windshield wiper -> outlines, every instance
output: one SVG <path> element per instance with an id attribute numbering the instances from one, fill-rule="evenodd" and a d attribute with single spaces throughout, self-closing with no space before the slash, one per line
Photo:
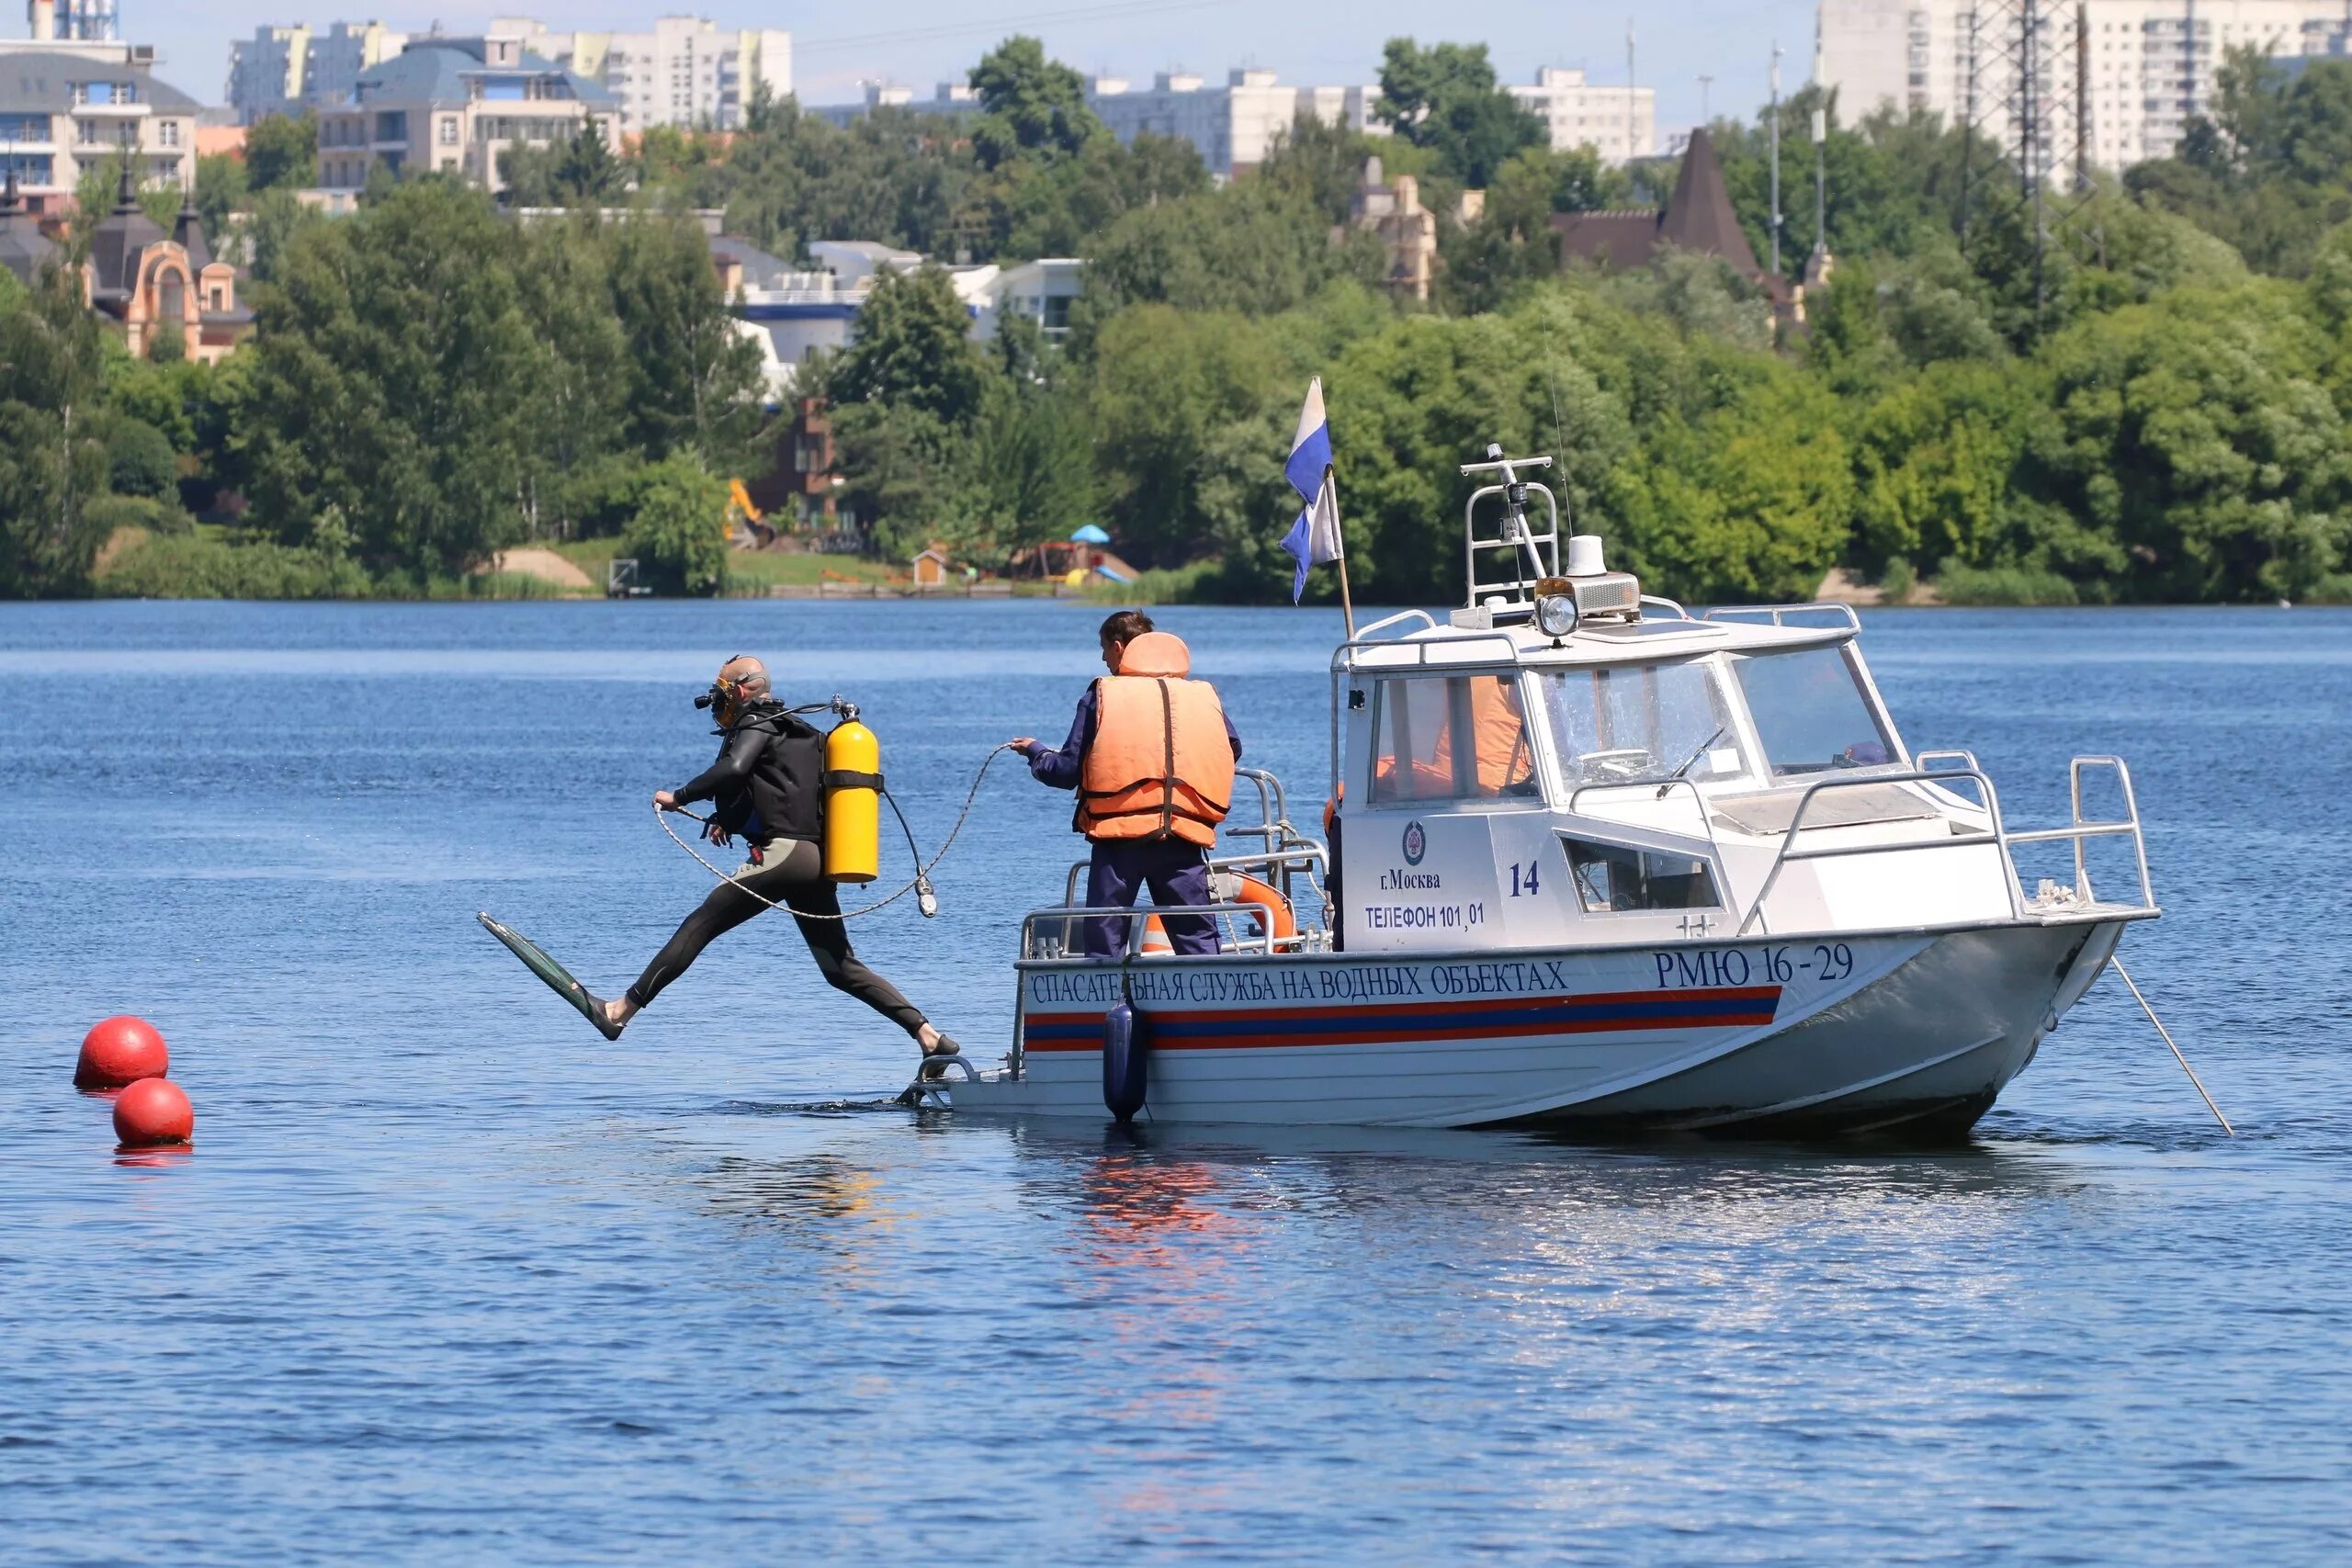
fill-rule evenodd
<path id="1" fill-rule="evenodd" d="M 1657 788 L 1655 798 L 1662 799 L 1668 794 L 1673 783 L 1680 780 L 1708 751 L 1725 733 L 1725 726 L 1719 725 L 1700 745 Z"/>

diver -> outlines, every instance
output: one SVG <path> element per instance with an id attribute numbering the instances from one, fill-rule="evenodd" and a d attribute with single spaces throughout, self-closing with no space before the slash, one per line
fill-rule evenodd
<path id="1" fill-rule="evenodd" d="M 1036 779 L 1051 787 L 1077 791 L 1073 825 L 1092 845 L 1085 904 L 1094 908 L 1132 908 L 1144 886 L 1160 908 L 1212 904 L 1205 853 L 1230 806 L 1234 770 L 1243 748 L 1211 684 L 1189 678 L 1189 650 L 1179 637 L 1155 629 L 1148 615 L 1126 609 L 1109 615 L 1099 630 L 1102 660 L 1111 674 L 1094 681 L 1079 703 L 1067 742 L 1058 751 L 1028 736 L 1012 739 Z M 1213 955 L 1219 944 L 1212 916 L 1161 915 L 1172 953 Z M 1125 919 L 1109 915 L 1083 920 L 1082 948 L 1089 956 L 1115 957 L 1124 950 Z"/>
<path id="2" fill-rule="evenodd" d="M 825 877 L 822 862 L 824 736 L 772 698 L 769 675 L 759 660 L 741 655 L 726 661 L 700 706 L 712 706 L 721 739 L 718 759 L 707 770 L 673 790 L 656 791 L 652 803 L 668 811 L 707 798 L 715 806 L 702 836 L 723 847 L 741 835 L 748 858 L 689 915 L 623 997 L 606 1002 L 589 995 L 584 1011 L 610 1041 L 718 937 L 755 917 L 775 903 L 787 906 L 824 979 L 906 1031 L 922 1049 L 927 1068 L 960 1049 L 890 984 L 856 957 L 847 935 L 833 885 Z"/>

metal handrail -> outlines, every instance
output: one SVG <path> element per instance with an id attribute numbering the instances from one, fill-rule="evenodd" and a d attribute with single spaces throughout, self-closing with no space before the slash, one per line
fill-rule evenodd
<path id="1" fill-rule="evenodd" d="M 1309 885 L 1320 895 L 1329 883 L 1329 854 L 1323 844 L 1303 840 L 1277 849 L 1207 857 L 1203 863 L 1208 871 L 1247 871 L 1261 867 L 1283 874 L 1283 884 L 1276 885 L 1271 876 L 1262 878 L 1292 903 L 1294 919 L 1297 919 L 1299 901 L 1287 883 L 1291 875 L 1307 872 L 1315 878 Z M 1066 874 L 1065 906 L 1075 907 L 1081 879 L 1091 864 L 1091 859 L 1072 862 Z M 1312 929 L 1319 933 L 1324 928 L 1318 925 Z M 1302 921 L 1302 935 L 1308 934 Z M 1190 907 L 1177 906 L 1179 912 Z"/>
<path id="2" fill-rule="evenodd" d="M 1670 618 L 1690 621 L 1696 620 L 1680 603 L 1662 596 L 1642 594 L 1639 600 L 1640 604 L 1645 608 L 1654 606 L 1673 612 Z"/>
<path id="3" fill-rule="evenodd" d="M 1962 749 L 1929 750 L 1917 754 L 1912 758 L 1913 767 L 1927 772 L 1931 762 L 1942 759 L 1953 759 L 1958 761 L 1963 769 L 1977 769 L 1980 765 L 1973 752 Z"/>
<path id="4" fill-rule="evenodd" d="M 1984 792 L 1984 807 L 1992 820 L 1991 837 L 2007 871 L 2007 885 L 2013 918 L 2022 919 L 2024 913 L 2018 881 L 1999 811 L 1996 786 L 1982 770 L 1947 770 L 1933 774 L 1917 770 L 1896 774 L 1875 773 L 1860 777 L 1820 780 L 1806 787 L 1785 831 L 1781 848 L 1735 934 L 1743 937 L 1761 912 L 1782 868 L 1792 861 L 1840 858 L 1859 853 L 1901 852 L 1921 850 L 1978 846 L 1983 839 L 1955 837 L 1903 843 L 1849 846 L 1806 851 L 1796 848 L 1804 813 L 1817 795 L 1836 789 L 1973 778 Z"/>
<path id="5" fill-rule="evenodd" d="M 1330 668 L 1334 676 L 1362 669 L 1381 671 L 1428 668 L 1428 649 L 1483 641 L 1500 642 L 1507 652 L 1495 662 L 1518 663 L 1518 645 L 1508 630 L 1449 630 L 1433 637 L 1405 639 L 1370 638 L 1361 634 L 1337 646 Z M 1346 658 L 1358 649 L 1399 651 L 1409 648 L 1416 654 L 1412 663 L 1359 667 Z"/>
<path id="6" fill-rule="evenodd" d="M 1355 635 L 1355 641 L 1373 641 L 1373 634 L 1413 617 L 1419 617 L 1426 628 L 1435 630 L 1438 624 L 1430 613 L 1423 609 L 1412 608 L 1395 613 L 1359 630 Z"/>
<path id="7" fill-rule="evenodd" d="M 1794 614 L 1828 612 L 1842 615 L 1849 630 L 1859 633 L 1861 628 L 1858 615 L 1851 605 L 1839 603 L 1815 603 L 1773 605 L 1711 607 L 1697 618 L 1707 621 L 1724 621 L 1767 615 L 1774 626 L 1787 626 L 1786 616 Z M 1815 627 L 1809 629 L 1832 629 L 1826 627 Z"/>
<path id="8" fill-rule="evenodd" d="M 2075 845 L 2076 885 L 2086 900 L 2092 897 L 2085 858 L 2085 840 L 2092 837 L 2132 835 L 2141 885 L 2140 908 L 2154 908 L 2153 887 L 2146 863 L 2143 829 L 2126 767 L 2114 757 L 2075 758 L 2069 769 L 2074 795 L 2073 820 L 2067 827 L 2013 833 L 2006 828 L 1994 783 L 1981 768 L 1882 773 L 1815 782 L 1801 796 L 1776 857 L 1735 934 L 1743 937 L 1760 914 L 1783 866 L 1792 862 L 1961 847 L 1981 847 L 1989 840 L 2001 857 L 2013 919 L 2025 919 L 2025 898 L 2011 846 L 2017 844 L 2072 840 Z M 1984 792 L 1983 808 L 1991 819 L 1989 833 L 1917 841 L 1799 849 L 1804 814 L 1816 795 L 1835 789 L 1909 784 L 1939 784 L 1960 779 L 1974 780 Z M 2120 821 L 2086 820 L 2080 811 L 2081 770 L 2096 766 L 2115 766 L 2123 781 L 2129 818 Z"/>
<path id="9" fill-rule="evenodd" d="M 1126 959 L 1141 960 L 1140 943 L 1145 925 L 1151 918 L 1172 914 L 1190 917 L 1247 916 L 1259 921 L 1260 934 L 1254 942 L 1238 939 L 1229 943 L 1220 931 L 1220 950 L 1236 953 L 1260 952 L 1271 956 L 1274 951 L 1270 909 L 1255 903 L 1222 903 L 1197 906 L 1148 907 L 1061 907 L 1035 910 L 1023 917 L 1021 931 L 1021 957 L 1024 960 L 1051 960 L 1069 956 L 1070 928 L 1080 919 L 1120 917 L 1127 921 L 1124 946 Z M 1041 923 L 1057 923 L 1063 928 L 1057 952 L 1040 952 L 1037 929 Z"/>

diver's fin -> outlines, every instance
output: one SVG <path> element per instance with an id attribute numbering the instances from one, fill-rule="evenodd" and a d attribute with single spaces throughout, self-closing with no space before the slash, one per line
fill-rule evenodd
<path id="1" fill-rule="evenodd" d="M 622 1029 L 605 1017 L 601 999 L 589 993 L 567 969 L 526 938 L 498 922 L 482 911 L 477 915 L 481 924 L 520 959 L 541 980 L 581 1012 L 608 1041 L 617 1040 Z"/>

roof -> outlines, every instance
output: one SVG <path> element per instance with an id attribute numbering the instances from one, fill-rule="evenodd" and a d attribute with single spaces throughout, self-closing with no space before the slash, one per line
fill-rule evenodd
<path id="1" fill-rule="evenodd" d="M 56 246 L 40 230 L 37 221 L 25 209 L 13 169 L 0 191 L 0 265 L 28 283 L 38 274 L 42 265 L 56 254 Z"/>
<path id="2" fill-rule="evenodd" d="M 125 296 L 137 276 L 140 255 L 149 245 L 168 242 L 166 232 L 145 213 L 134 192 L 127 166 L 121 179 L 117 206 L 92 230 L 90 255 L 94 298 Z"/>
<path id="3" fill-rule="evenodd" d="M 105 82 L 133 85 L 140 89 L 140 100 L 157 108 L 171 111 L 194 111 L 200 107 L 195 98 L 140 68 L 61 52 L 11 51 L 0 55 L 0 113 L 68 113 L 74 107 L 74 88 L 76 84 Z"/>
<path id="4" fill-rule="evenodd" d="M 422 40 L 360 74 L 355 84 L 355 98 L 361 102 L 380 99 L 458 104 L 469 100 L 469 79 L 479 77 L 508 78 L 559 77 L 567 82 L 573 98 L 584 104 L 608 107 L 619 101 L 607 89 L 537 55 L 525 52 L 518 66 L 486 66 L 477 49 L 465 47 L 465 40 Z"/>
<path id="5" fill-rule="evenodd" d="M 172 238 L 186 253 L 192 271 L 198 272 L 211 264 L 213 257 L 201 227 L 200 218 L 195 208 L 192 190 L 187 196 L 175 225 Z"/>
<path id="6" fill-rule="evenodd" d="M 1632 270 L 1647 265 L 1659 242 L 1660 216 L 1651 211 L 1565 212 L 1553 216 L 1552 226 L 1561 236 L 1562 259 L 1580 258 L 1597 260 L 1617 270 Z"/>
<path id="7" fill-rule="evenodd" d="M 722 234 L 710 239 L 707 245 L 714 259 L 730 259 L 742 268 L 744 287 L 752 290 L 770 290 L 784 288 L 789 276 L 802 269 L 739 236 Z"/>
<path id="8" fill-rule="evenodd" d="M 1759 269 L 1751 245 L 1735 215 L 1709 131 L 1704 127 L 1691 131 L 1675 186 L 1659 224 L 1659 239 L 1679 247 L 1721 257 L 1744 274 L 1756 275 Z"/>
<path id="9" fill-rule="evenodd" d="M 1703 127 L 1691 132 L 1672 193 L 1662 212 L 1557 213 L 1551 223 L 1561 237 L 1561 260 L 1591 259 L 1621 271 L 1645 266 L 1660 246 L 1670 246 L 1719 257 L 1748 277 L 1763 276 L 1753 250 L 1735 214 L 1710 134 Z"/>

